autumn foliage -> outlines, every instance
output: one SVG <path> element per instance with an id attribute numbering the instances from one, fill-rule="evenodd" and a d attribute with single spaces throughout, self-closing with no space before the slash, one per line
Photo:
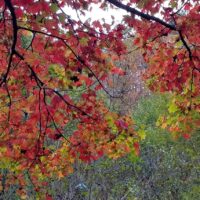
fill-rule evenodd
<path id="1" fill-rule="evenodd" d="M 80 159 L 85 162 L 91 162 L 105 155 L 113 158 L 117 158 L 128 153 L 139 155 L 139 142 L 141 138 L 140 134 L 134 131 L 134 123 L 130 116 L 121 116 L 110 111 L 105 105 L 103 100 L 98 96 L 97 91 L 102 91 L 107 95 L 114 98 L 105 87 L 105 79 L 112 73 L 124 76 L 123 71 L 115 65 L 127 52 L 124 38 L 131 37 L 133 46 L 141 49 L 142 54 L 148 67 L 148 71 L 144 75 L 148 85 L 153 91 L 170 92 L 174 97 L 169 107 L 169 115 L 161 117 L 158 124 L 170 130 L 175 138 L 181 135 L 188 140 L 192 131 L 200 125 L 200 119 L 199 115 L 200 107 L 199 93 L 200 87 L 200 49 L 200 6 L 198 0 L 184 2 L 176 0 L 165 1 L 149 0 L 145 1 L 135 0 L 124 1 L 110 0 L 105 1 L 89 0 L 77 0 L 73 1 L 63 0 L 40 1 L 28 0 L 0 0 L 0 117 L 0 151 L 1 167 L 9 170 L 6 183 L 1 190 L 16 182 L 23 187 L 25 183 L 25 171 L 27 172 L 37 192 L 45 186 L 47 177 L 52 177 L 56 176 L 60 178 L 72 172 L 72 166 L 76 159 Z M 128 11 L 122 23 L 114 26 L 103 21 L 85 21 L 81 19 L 88 11 L 92 12 L 92 8 L 95 3 L 102 9 L 111 9 L 115 7 Z M 70 16 L 65 10 L 66 6 L 77 13 L 77 17 Z M 75 122 L 75 131 L 68 130 L 68 126 L 71 122 Z M 77 100 L 72 93 L 78 90 L 80 95 Z M 155 17 L 158 12 L 160 17 Z"/>

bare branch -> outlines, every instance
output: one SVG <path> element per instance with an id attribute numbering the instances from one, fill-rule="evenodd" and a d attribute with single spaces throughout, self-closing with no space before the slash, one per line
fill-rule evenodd
<path id="1" fill-rule="evenodd" d="M 153 21 L 157 22 L 162 25 L 170 29 L 171 30 L 177 30 L 175 26 L 168 23 L 162 20 L 161 19 L 151 15 L 147 14 L 146 14 L 127 5 L 125 5 L 120 2 L 116 0 L 106 0 L 117 7 L 127 11 L 128 12 L 135 15 L 140 16 L 140 17 L 149 21 Z"/>

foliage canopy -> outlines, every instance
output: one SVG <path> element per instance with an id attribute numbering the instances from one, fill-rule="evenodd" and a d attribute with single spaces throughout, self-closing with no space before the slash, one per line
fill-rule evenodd
<path id="1" fill-rule="evenodd" d="M 99 0 L 42 0 L 38 1 L 32 0 L 0 0 L 0 86 L 0 148 L 1 168 L 14 172 L 7 175 L 8 182 L 2 185 L 2 191 L 11 184 L 18 182 L 23 189 L 27 176 L 38 191 L 46 184 L 46 177 L 57 176 L 61 178 L 72 171 L 72 165 L 77 157 L 87 163 L 96 160 L 106 154 L 111 158 L 117 158 L 128 153 L 139 155 L 139 142 L 143 136 L 140 131 L 134 131 L 134 123 L 130 116 L 121 116 L 110 111 L 97 96 L 97 90 L 103 90 L 108 96 L 112 97 L 104 83 L 110 72 L 123 76 L 123 70 L 114 65 L 127 51 L 123 42 L 124 38 L 132 37 L 134 46 L 140 48 L 148 68 L 145 77 L 150 88 L 155 91 L 170 92 L 173 97 L 168 110 L 170 115 L 161 117 L 158 123 L 164 128 L 168 128 L 175 138 L 181 135 L 188 140 L 193 130 L 199 127 L 200 121 L 200 100 L 199 96 L 200 86 L 200 32 L 200 9 L 199 0 L 188 1 L 168 0 L 131 0 L 125 1 L 109 0 L 105 1 Z M 100 9 L 109 9 L 114 7 L 128 11 L 122 22 L 114 26 L 100 20 L 83 22 L 82 17 L 87 11 L 91 11 L 94 4 L 98 5 Z M 77 12 L 76 20 L 65 12 L 65 6 Z M 78 100 L 74 97 L 75 90 L 79 90 Z M 69 129 L 71 122 L 76 126 L 73 131 Z"/>

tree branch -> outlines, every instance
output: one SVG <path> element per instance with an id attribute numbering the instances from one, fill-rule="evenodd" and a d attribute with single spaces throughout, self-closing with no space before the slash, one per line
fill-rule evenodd
<path id="1" fill-rule="evenodd" d="M 187 50 L 189 55 L 190 60 L 192 60 L 192 53 L 190 48 L 184 38 L 181 31 L 178 31 L 179 35 L 180 38 L 183 43 L 183 44 Z"/>
<path id="2" fill-rule="evenodd" d="M 131 7 L 127 5 L 125 5 L 120 2 L 116 0 L 106 0 L 117 7 L 127 11 L 127 12 L 131 12 L 129 13 L 139 16 L 144 19 L 148 20 L 149 21 L 153 21 L 158 23 L 162 25 L 171 30 L 177 31 L 179 35 L 180 39 L 183 43 L 184 46 L 188 52 L 190 60 L 192 60 L 192 54 L 191 50 L 189 46 L 185 40 L 182 34 L 181 30 L 177 29 L 175 25 L 172 25 L 162 20 L 161 19 L 151 15 L 143 13 L 144 12 L 139 11 L 134 8 Z"/>
<path id="3" fill-rule="evenodd" d="M 42 32 L 44 31 L 34 30 L 29 28 L 18 26 L 18 29 L 26 30 L 32 32 L 34 34 L 38 33 L 39 34 L 45 35 L 46 36 L 55 38 L 63 42 L 65 46 L 69 49 L 80 64 L 81 64 L 89 70 L 95 78 L 99 84 L 105 92 L 106 94 L 112 98 L 119 98 L 112 95 L 107 91 L 105 87 L 101 81 L 89 66 L 85 63 L 84 59 L 83 59 L 78 55 L 76 53 L 72 47 L 65 41 L 67 40 L 59 36 L 54 35 L 50 33 Z"/>
<path id="4" fill-rule="evenodd" d="M 135 15 L 140 16 L 140 17 L 145 19 L 149 21 L 153 21 L 157 22 L 162 25 L 170 29 L 171 30 L 177 30 L 175 26 L 168 23 L 162 20 L 161 19 L 151 15 L 147 14 L 146 14 L 127 5 L 125 5 L 120 2 L 116 0 L 106 0 L 117 7 L 127 11 L 128 12 Z"/>
<path id="5" fill-rule="evenodd" d="M 17 20 L 14 8 L 11 2 L 11 0 L 4 0 L 6 6 L 9 10 L 11 14 L 12 18 L 12 22 L 13 34 L 13 40 L 10 54 L 10 58 L 9 58 L 7 70 L 0 84 L 0 86 L 4 83 L 6 82 L 8 74 L 9 74 L 13 58 L 14 55 L 16 54 L 18 57 L 18 54 L 15 49 L 17 42 L 17 30 L 18 32 Z"/>

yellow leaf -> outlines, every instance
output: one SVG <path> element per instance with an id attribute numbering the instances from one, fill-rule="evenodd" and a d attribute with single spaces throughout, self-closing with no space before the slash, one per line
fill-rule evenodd
<path id="1" fill-rule="evenodd" d="M 144 129 L 142 129 L 138 131 L 138 133 L 141 139 L 142 140 L 146 138 L 146 134 Z"/>
<path id="2" fill-rule="evenodd" d="M 165 129 L 167 127 L 167 123 L 163 123 L 161 126 L 161 128 Z"/>
<path id="3" fill-rule="evenodd" d="M 63 173 L 60 171 L 58 173 L 58 178 L 60 179 L 64 177 Z"/>

